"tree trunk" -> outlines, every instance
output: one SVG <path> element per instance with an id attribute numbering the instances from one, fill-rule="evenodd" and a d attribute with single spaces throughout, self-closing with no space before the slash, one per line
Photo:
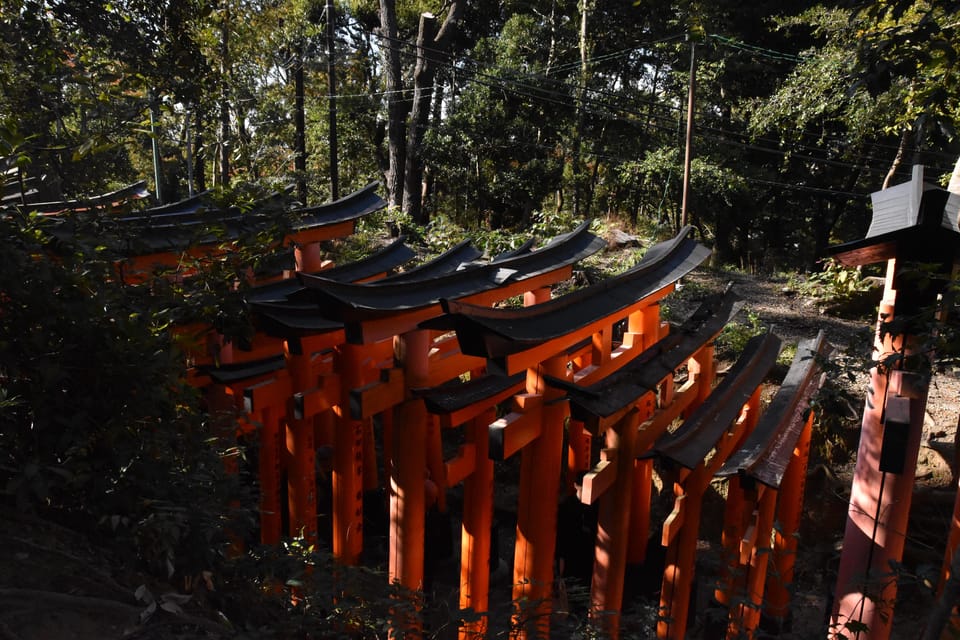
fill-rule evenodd
<path id="1" fill-rule="evenodd" d="M 464 8 L 464 1 L 454 0 L 450 5 L 447 16 L 441 29 L 435 36 L 436 20 L 432 14 L 426 13 L 421 15 L 420 28 L 417 45 L 417 61 L 414 77 L 414 94 L 407 137 L 404 177 L 403 210 L 415 221 L 422 224 L 426 222 L 423 212 L 422 201 L 423 162 L 422 151 L 422 142 L 428 126 L 434 78 L 439 59 L 449 47 Z"/>
<path id="2" fill-rule="evenodd" d="M 303 42 L 299 38 L 295 46 L 294 61 L 295 68 L 293 73 L 295 99 L 294 116 L 295 131 L 294 140 L 294 168 L 296 176 L 296 183 L 298 198 L 301 204 L 306 206 L 308 197 L 306 174 L 306 156 L 305 113 L 304 93 L 305 89 L 303 55 Z"/>
<path id="3" fill-rule="evenodd" d="M 404 172 L 403 210 L 415 223 L 425 224 L 421 196 L 423 170 L 422 149 L 422 140 L 428 124 L 435 66 L 432 59 L 435 55 L 432 51 L 432 43 L 436 37 L 437 29 L 436 19 L 431 13 L 424 13 L 420 15 L 419 31 L 417 41 L 417 59 L 414 75 L 414 93 L 407 134 L 406 152 Z"/>
<path id="4" fill-rule="evenodd" d="M 388 204 L 393 207 L 401 207 L 403 198 L 403 178 L 405 147 L 405 121 L 408 110 L 408 104 L 403 94 L 400 54 L 400 45 L 398 38 L 395 0 L 380 0 L 381 40 L 385 71 L 388 108 L 387 138 L 388 152 L 387 170 L 384 177 L 386 185 Z"/>
<path id="5" fill-rule="evenodd" d="M 599 155 L 595 155 L 595 159 L 588 185 L 584 207 L 584 217 L 589 218 L 592 214 L 592 208 L 599 176 L 599 170 L 601 162 Z M 604 147 L 604 139 L 607 128 L 605 123 L 600 132 L 597 145 L 600 148 L 594 153 L 602 154 Z"/>
<path id="6" fill-rule="evenodd" d="M 587 34 L 588 12 L 588 0 L 579 0 L 581 19 L 579 46 L 581 61 L 581 65 L 577 90 L 576 111 L 576 124 L 573 138 L 572 161 L 573 201 L 574 216 L 579 218 L 581 209 L 581 189 L 582 185 L 581 164 L 582 137 L 584 125 L 584 106 L 587 78 Z"/>
<path id="7" fill-rule="evenodd" d="M 897 151 L 882 185 L 881 189 L 886 189 L 889 185 L 903 160 L 910 135 L 910 128 L 908 127 L 903 129 Z"/>
<path id="8" fill-rule="evenodd" d="M 194 164 L 193 175 L 194 173 L 195 191 L 201 192 L 206 190 L 206 151 L 203 126 L 204 122 L 202 113 L 203 109 L 198 105 L 195 115 L 194 127 L 196 132 L 195 136 L 194 153 L 193 160 Z"/>
<path id="9" fill-rule="evenodd" d="M 230 33 L 230 6 L 228 1 L 225 7 L 221 24 L 220 75 L 221 86 L 220 105 L 220 126 L 219 157 L 220 163 L 219 180 L 221 188 L 229 186 L 230 164 L 230 124 L 229 101 L 229 81 L 228 77 L 231 64 L 230 59 L 229 37 Z"/>
<path id="10" fill-rule="evenodd" d="M 328 82 L 328 131 L 330 166 L 330 178 L 331 200 L 339 200 L 339 175 L 338 152 L 337 123 L 336 90 L 337 84 L 336 80 L 335 45 L 335 19 L 334 8 L 332 0 L 327 0 L 326 7 L 327 62 Z"/>
<path id="11" fill-rule="evenodd" d="M 422 206 L 424 207 L 424 218 L 429 220 L 431 212 L 427 206 L 430 201 L 431 197 L 439 197 L 440 187 L 436 182 L 436 175 L 433 169 L 429 164 L 424 167 L 421 197 Z M 441 81 L 437 81 L 433 101 L 430 126 L 439 126 L 442 116 L 442 107 L 444 96 L 444 83 Z"/>

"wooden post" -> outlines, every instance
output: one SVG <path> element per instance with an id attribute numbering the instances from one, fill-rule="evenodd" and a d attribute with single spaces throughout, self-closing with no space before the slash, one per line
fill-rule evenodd
<path id="1" fill-rule="evenodd" d="M 323 267 L 323 254 L 321 246 L 319 242 L 310 242 L 305 244 L 299 244 L 294 247 L 295 268 L 297 272 L 314 273 L 320 271 Z"/>
<path id="2" fill-rule="evenodd" d="M 953 513 L 941 571 L 940 579 L 937 590 L 938 596 L 942 600 L 949 584 L 956 584 L 957 578 L 953 570 L 956 560 L 957 549 L 960 544 L 960 487 L 955 487 L 956 493 Z M 949 623 L 951 631 L 956 635 L 960 635 L 960 620 L 956 614 L 957 608 L 952 603 L 949 607 Z"/>
<path id="3" fill-rule="evenodd" d="M 414 399 L 404 402 L 397 410 L 392 456 L 393 460 L 389 499 L 390 519 L 388 578 L 391 584 L 397 584 L 410 592 L 422 591 L 424 583 L 424 560 L 426 493 L 425 487 L 426 455 L 425 445 L 427 414 L 422 400 Z M 419 637 L 421 622 L 414 612 L 418 605 L 415 600 L 397 609 L 397 615 L 393 623 L 393 636 Z M 400 594 L 403 598 L 411 594 Z"/>
<path id="4" fill-rule="evenodd" d="M 424 445 L 426 449 L 428 475 L 437 488 L 437 507 L 442 512 L 446 512 L 446 492 L 447 488 L 446 469 L 443 458 L 441 428 L 434 416 L 428 414 L 427 419 L 425 440 Z"/>
<path id="5" fill-rule="evenodd" d="M 567 491 L 570 495 L 574 493 L 576 480 L 581 473 L 589 470 L 592 441 L 592 435 L 585 429 L 582 421 L 571 419 L 568 424 L 567 465 L 566 481 Z"/>
<path id="6" fill-rule="evenodd" d="M 754 637 L 754 633 L 759 625 L 761 608 L 769 558 L 771 554 L 770 541 L 776 507 L 777 492 L 774 488 L 762 486 L 757 487 L 762 493 L 759 498 L 758 511 L 751 539 L 742 541 L 740 561 L 746 570 L 744 578 L 744 592 L 738 602 L 730 611 L 730 625 L 728 629 L 728 638 Z"/>
<path id="7" fill-rule="evenodd" d="M 337 419 L 334 441 L 332 480 L 333 525 L 332 550 L 334 558 L 340 563 L 346 565 L 355 565 L 359 563 L 363 544 L 363 506 L 362 497 L 364 465 L 364 421 L 353 419 L 350 413 L 350 391 L 365 384 L 363 369 L 365 353 L 363 345 L 345 343 L 336 347 L 337 367 L 342 379 L 340 403 L 335 407 Z"/>
<path id="8" fill-rule="evenodd" d="M 927 398 L 927 386 L 911 374 L 879 365 L 871 370 L 871 381 L 863 415 L 861 433 L 839 568 L 831 632 L 844 632 L 857 640 L 885 640 L 890 637 L 897 586 L 897 577 L 891 574 L 891 563 L 899 563 L 902 557 Z M 897 395 L 906 407 L 904 424 L 897 427 L 905 429 L 903 442 L 898 448 L 902 455 L 897 472 L 881 471 L 881 453 L 889 404 Z M 897 351 L 909 356 L 913 351 L 909 342 L 904 346 L 901 335 L 895 342 L 880 335 L 880 323 L 893 319 L 897 295 L 892 284 L 897 262 L 890 259 L 884 296 L 881 303 L 876 340 L 878 361 Z M 853 633 L 849 631 L 848 623 L 854 625 Z"/>
<path id="9" fill-rule="evenodd" d="M 259 443 L 259 478 L 261 495 L 260 506 L 260 534 L 262 544 L 279 544 L 281 536 L 281 514 L 280 491 L 281 469 L 280 453 L 281 449 L 279 415 L 274 407 L 265 407 L 260 413 L 259 420 L 261 425 Z"/>
<path id="10" fill-rule="evenodd" d="M 627 554 L 628 558 L 627 563 L 638 564 L 645 562 L 650 525 L 650 507 L 652 495 L 653 459 L 647 458 L 634 461 L 634 488 L 631 495 L 629 540 Z M 638 331 L 640 335 L 642 349 L 651 348 L 661 337 L 660 304 L 653 304 L 630 316 L 628 320 L 628 332 Z M 644 452 L 635 451 L 636 456 Z"/>
<path id="11" fill-rule="evenodd" d="M 556 536 L 556 528 L 560 473 L 562 458 L 563 423 L 567 412 L 567 404 L 559 401 L 564 393 L 548 386 L 542 375 L 566 378 L 566 361 L 562 355 L 543 362 L 537 369 L 527 369 L 526 393 L 543 395 L 544 401 L 541 415 L 542 425 L 540 435 L 522 450 L 515 549 L 513 600 L 515 608 L 514 622 L 517 638 L 546 637 L 549 631 Z M 549 288 L 525 293 L 525 304 L 531 304 L 549 299 Z"/>
<path id="12" fill-rule="evenodd" d="M 653 485 L 653 458 L 648 458 L 633 460 L 633 476 L 634 488 L 631 495 L 630 522 L 628 549 L 628 564 L 640 564 L 645 562 L 647 545 L 649 539 L 650 519 L 650 509 Z"/>
<path id="13" fill-rule="evenodd" d="M 288 410 L 287 442 L 292 457 L 288 477 L 290 532 L 292 536 L 301 537 L 311 544 L 316 542 L 317 532 L 316 488 L 316 452 L 313 419 L 296 419 L 291 416 Z M 289 340 L 284 342 L 287 368 L 291 375 L 294 393 L 305 391 L 314 386 L 311 374 L 311 355 L 300 340 Z"/>
<path id="14" fill-rule="evenodd" d="M 606 447 L 616 451 L 616 477 L 613 484 L 600 498 L 598 517 L 598 527 L 591 590 L 591 616 L 605 634 L 613 640 L 619 637 L 619 626 L 623 595 L 623 586 L 627 560 L 627 551 L 631 518 L 629 507 L 634 486 L 634 462 L 638 427 L 641 416 L 640 410 L 634 409 L 606 433 Z M 644 418 L 649 417 L 651 410 L 645 412 Z"/>
<path id="15" fill-rule="evenodd" d="M 715 348 L 712 343 L 701 348 L 688 363 L 689 374 L 699 376 L 701 381 L 698 387 L 697 397 L 692 404 L 689 411 L 691 411 L 704 402 L 711 393 L 716 373 L 715 354 Z"/>
<path id="16" fill-rule="evenodd" d="M 378 477 L 377 464 L 376 441 L 375 437 L 373 420 L 368 419 L 363 421 L 363 462 L 362 485 L 364 491 L 371 491 L 376 489 L 380 486 Z"/>
<path id="17" fill-rule="evenodd" d="M 426 499 L 425 490 L 427 463 L 426 441 L 428 417 L 422 400 L 412 399 L 405 402 L 399 407 L 393 429 L 393 443 L 391 467 L 389 579 L 410 590 L 421 590 L 423 586 Z M 397 337 L 395 344 L 397 355 L 404 367 L 408 388 L 419 386 L 419 381 L 425 380 L 429 370 L 428 356 L 431 340 L 430 331 L 417 330 Z"/>
<path id="18" fill-rule="evenodd" d="M 774 533 L 772 559 L 775 569 L 767 585 L 765 600 L 766 604 L 764 613 L 781 631 L 786 629 L 790 612 L 790 593 L 789 588 L 793 581 L 798 541 L 796 535 L 799 529 L 801 519 L 805 484 L 814 414 L 810 412 L 801 431 L 792 456 L 781 482 L 777 512 L 777 521 L 780 527 Z"/>
<path id="19" fill-rule="evenodd" d="M 467 441 L 475 447 L 475 466 L 473 472 L 464 481 L 464 504 L 461 541 L 460 608 L 472 610 L 479 617 L 474 621 L 464 623 L 459 630 L 459 640 L 478 640 L 486 635 L 489 622 L 489 583 L 494 480 L 493 475 L 493 462 L 489 457 L 488 425 L 496 419 L 495 411 L 488 410 L 476 418 L 467 427 Z"/>
<path id="20" fill-rule="evenodd" d="M 676 483 L 674 490 L 677 500 L 677 506 L 671 516 L 678 515 L 677 519 L 664 525 L 664 543 L 668 548 L 664 569 L 657 629 L 657 638 L 667 638 L 675 640 L 683 640 L 686 630 L 690 596 L 693 585 L 693 577 L 699 530 L 702 501 L 705 489 L 702 482 L 694 482 L 688 491 L 684 486 L 684 479 L 689 479 L 692 474 L 681 470 L 681 482 Z M 673 539 L 668 538 L 673 531 L 667 524 L 678 526 L 679 530 Z"/>
<path id="21" fill-rule="evenodd" d="M 721 606 L 727 608 L 732 601 L 732 594 L 739 569 L 740 544 L 747 526 L 746 520 L 750 514 L 746 509 L 746 500 L 740 477 L 736 476 L 731 476 L 728 481 L 724 513 L 724 523 L 721 537 L 722 553 L 720 574 L 714 594 L 715 601 Z"/>

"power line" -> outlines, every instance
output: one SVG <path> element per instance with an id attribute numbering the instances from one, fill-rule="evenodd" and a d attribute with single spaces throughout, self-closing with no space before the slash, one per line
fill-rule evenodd
<path id="1" fill-rule="evenodd" d="M 466 81 L 493 89 L 511 93 L 519 97 L 567 108 L 575 108 L 572 96 L 565 91 L 552 89 L 529 83 L 531 79 L 559 86 L 563 89 L 572 91 L 573 87 L 559 79 L 512 70 L 512 75 L 496 75 L 475 70 L 483 65 L 472 58 L 460 57 L 458 63 L 442 61 L 450 58 L 449 54 L 429 47 L 417 47 L 414 43 L 398 38 L 390 38 L 377 33 L 364 30 L 366 34 L 382 40 L 398 43 L 400 54 L 406 57 L 416 57 L 418 49 L 436 52 L 442 59 L 434 61 L 437 65 L 454 72 Z M 697 129 L 697 136 L 724 145 L 804 160 L 824 165 L 855 169 L 877 174 L 885 174 L 887 170 L 881 167 L 873 168 L 868 164 L 823 158 L 797 153 L 796 149 L 782 149 L 782 142 L 767 138 L 752 138 L 756 141 L 776 143 L 777 149 L 731 138 L 748 138 L 747 134 L 701 124 Z M 645 114 L 618 104 L 612 105 L 608 102 L 588 97 L 584 102 L 592 108 L 587 113 L 602 118 L 621 121 L 635 125 L 639 123 L 623 116 L 623 114 L 646 120 L 646 125 L 663 130 L 673 130 L 674 117 L 651 110 Z M 680 107 L 632 96 L 631 101 L 654 109 L 681 112 Z M 586 88 L 589 95 L 622 99 L 622 95 L 599 89 Z M 623 55 L 643 48 L 634 47 L 594 58 L 598 60 Z M 816 152 L 824 152 L 823 148 L 795 142 L 795 147 Z M 765 48 L 739 43 L 751 50 L 761 50 Z M 650 120 L 667 120 L 670 126 L 657 124 Z M 650 44 L 651 45 L 677 38 L 673 36 Z M 404 89 L 395 93 L 409 93 L 412 89 Z M 858 156 L 864 160 L 873 160 L 868 157 Z M 782 53 L 766 49 L 768 53 Z M 934 169 L 942 171 L 952 169 Z"/>
<path id="2" fill-rule="evenodd" d="M 728 47 L 753 54 L 777 60 L 781 60 L 791 62 L 803 62 L 807 57 L 778 51 L 756 45 L 749 44 L 732 38 L 713 33 L 710 33 L 708 37 Z"/>

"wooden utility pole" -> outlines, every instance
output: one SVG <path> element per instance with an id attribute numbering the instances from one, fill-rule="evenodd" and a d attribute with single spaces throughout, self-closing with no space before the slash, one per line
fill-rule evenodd
<path id="1" fill-rule="evenodd" d="M 685 147 L 685 155 L 680 227 L 686 226 L 689 222 L 688 206 L 690 183 L 690 171 L 692 156 L 693 114 L 696 79 L 696 68 L 695 43 L 691 38 L 691 55 L 689 84 Z"/>
<path id="2" fill-rule="evenodd" d="M 329 142 L 330 164 L 331 200 L 339 199 L 338 159 L 337 144 L 336 84 L 335 63 L 335 18 L 333 0 L 326 0 L 326 9 L 327 23 L 326 28 L 327 44 L 329 119 Z"/>

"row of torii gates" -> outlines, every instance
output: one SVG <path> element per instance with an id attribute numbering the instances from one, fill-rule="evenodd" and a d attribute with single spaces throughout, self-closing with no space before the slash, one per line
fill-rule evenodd
<path id="1" fill-rule="evenodd" d="M 618 636 L 627 565 L 644 563 L 649 532 L 658 530 L 666 553 L 656 634 L 659 638 L 685 638 L 693 591 L 702 502 L 714 478 L 727 477 L 722 543 L 724 552 L 713 600 L 727 610 L 727 637 L 754 637 L 763 616 L 775 629 L 787 625 L 813 414 L 810 401 L 820 382 L 820 363 L 830 350 L 822 334 L 803 342 L 771 403 L 761 406 L 761 388 L 780 351 L 780 340 L 770 332 L 752 339 L 736 363 L 717 383 L 713 341 L 740 308 L 730 293 L 709 300 L 679 327 L 661 319 L 660 302 L 710 254 L 687 229 L 648 250 L 639 264 L 619 275 L 553 299 L 550 287 L 571 277 L 574 264 L 605 247 L 585 224 L 534 249 L 531 243 L 486 261 L 468 241 L 426 263 L 397 272 L 415 256 L 402 238 L 359 261 L 333 267 L 322 260 L 321 242 L 353 233 L 357 219 L 385 206 L 372 185 L 329 205 L 301 210 L 286 240 L 295 247 L 296 276 L 256 285 L 246 296 L 259 331 L 243 350 L 210 333 L 211 350 L 194 354 L 193 382 L 206 388 L 211 408 L 239 407 L 245 417 L 241 429 L 257 433 L 262 543 L 276 544 L 286 535 L 317 541 L 317 448 L 332 448 L 332 552 L 340 564 L 358 564 L 363 546 L 363 492 L 382 484 L 388 486 L 390 519 L 388 579 L 414 591 L 424 586 L 424 520 L 432 487 L 443 510 L 447 489 L 463 483 L 459 604 L 477 614 L 459 628 L 461 638 L 483 637 L 489 628 L 491 526 L 495 486 L 494 461 L 520 456 L 512 592 L 515 636 L 548 636 L 555 569 L 558 500 L 574 491 L 581 502 L 599 506 L 590 597 L 592 619 L 607 635 Z M 205 223 L 197 198 L 121 219 L 139 232 L 142 249 L 127 262 L 124 278 L 139 283 L 155 265 L 176 265 L 183 250 L 198 256 L 223 251 L 222 238 L 194 241 Z M 896 229 L 836 251 L 849 260 L 897 257 Z M 842 567 L 835 618 L 864 619 L 865 588 L 857 593 L 849 564 Z M 650 522 L 654 460 L 673 483 L 674 508 L 663 522 Z M 455 455 L 444 457 L 444 431 L 459 430 L 463 443 Z M 901 505 L 905 483 L 913 483 L 909 447 L 897 484 Z M 251 219 L 221 211 L 219 224 L 242 226 Z M 884 636 L 880 615 L 869 619 L 870 637 Z M 899 416 L 904 434 L 913 428 L 901 408 L 884 414 Z M 882 559 L 900 558 L 874 536 Z M 891 408 L 905 398 L 905 386 L 885 400 Z M 500 304 L 522 295 L 523 306 Z M 890 300 L 895 277 L 890 276 L 885 300 Z M 878 404 L 868 397 L 868 417 Z M 376 442 L 374 420 L 382 427 Z"/>

